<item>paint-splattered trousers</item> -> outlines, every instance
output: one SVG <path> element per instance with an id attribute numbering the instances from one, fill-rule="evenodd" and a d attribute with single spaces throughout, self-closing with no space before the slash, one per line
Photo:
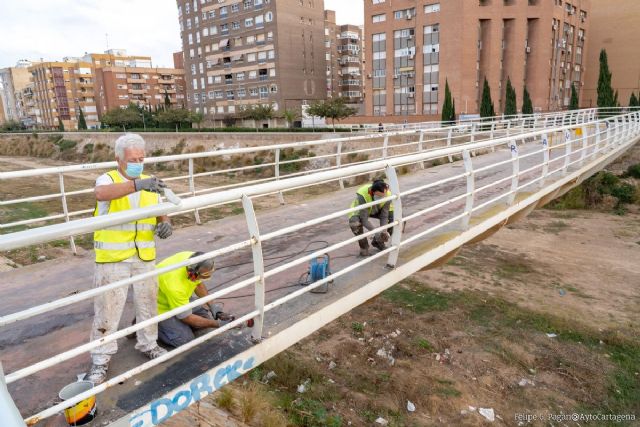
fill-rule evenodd
<path id="1" fill-rule="evenodd" d="M 92 341 L 116 332 L 125 306 L 129 286 L 125 286 L 108 291 L 94 298 L 94 310 L 95 314 L 90 337 Z M 127 262 L 95 264 L 94 287 L 99 287 L 140 274 L 154 270 L 156 262 L 144 262 L 137 259 L 132 262 Z M 151 277 L 133 284 L 135 315 L 138 322 L 144 321 L 157 315 L 157 296 L 158 288 L 157 277 Z M 157 323 L 136 331 L 137 338 L 136 349 L 140 351 L 149 351 L 157 346 Z M 91 355 L 94 364 L 102 365 L 108 363 L 112 355 L 116 353 L 118 348 L 115 340 L 91 350 Z"/>

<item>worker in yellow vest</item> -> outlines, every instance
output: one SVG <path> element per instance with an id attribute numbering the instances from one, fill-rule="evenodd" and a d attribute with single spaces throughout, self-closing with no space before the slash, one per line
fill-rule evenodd
<path id="1" fill-rule="evenodd" d="M 203 281 L 210 278 L 215 270 L 213 259 L 207 259 L 194 264 L 178 268 L 162 274 L 159 277 L 158 300 L 157 298 L 158 313 L 162 314 L 183 306 L 194 300 L 208 295 L 208 290 Z M 222 305 L 211 301 L 205 306 L 198 306 L 184 311 L 158 323 L 158 336 L 160 341 L 169 346 L 178 347 L 187 343 L 195 338 L 197 332 L 205 329 L 222 327 L 236 318 L 222 311 Z M 164 268 L 187 260 L 202 255 L 203 252 L 184 251 L 175 254 L 159 262 L 156 268 Z"/>
<path id="2" fill-rule="evenodd" d="M 167 216 L 159 216 L 105 228 L 94 233 L 95 266 L 94 287 L 99 287 L 140 274 L 154 271 L 156 254 L 154 234 L 164 240 L 172 234 L 172 228 Z M 145 154 L 145 142 L 140 135 L 128 133 L 115 140 L 116 169 L 102 175 L 96 180 L 95 193 L 97 201 L 93 216 L 100 216 L 159 204 L 159 192 L 166 186 L 160 179 L 142 174 Z M 127 299 L 128 285 L 102 293 L 94 298 L 94 317 L 90 338 L 94 341 L 116 332 Z M 133 284 L 135 314 L 138 321 L 144 321 L 157 315 L 157 277 L 150 277 Z M 93 363 L 87 379 L 97 385 L 105 381 L 110 360 L 117 351 L 117 341 L 112 341 L 92 350 L 91 355 Z M 157 323 L 137 331 L 137 349 L 151 359 L 158 358 L 167 352 L 157 344 Z"/>
<path id="3" fill-rule="evenodd" d="M 360 235 L 364 233 L 364 229 L 371 230 L 376 228 L 368 218 L 378 218 L 381 226 L 383 226 L 393 222 L 393 205 L 391 201 L 386 202 L 356 211 L 350 213 L 349 218 L 349 225 L 355 236 Z M 356 193 L 356 199 L 352 202 L 351 207 L 353 208 L 391 195 L 388 184 L 379 179 L 372 182 L 374 183 L 365 185 L 359 188 Z M 391 228 L 374 235 L 371 244 L 379 250 L 384 250 L 392 232 Z M 360 249 L 360 256 L 364 257 L 369 256 L 369 243 L 367 237 L 358 241 Z"/>

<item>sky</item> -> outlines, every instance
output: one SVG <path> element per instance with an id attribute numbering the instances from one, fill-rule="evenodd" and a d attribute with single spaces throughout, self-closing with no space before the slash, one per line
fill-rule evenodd
<path id="1" fill-rule="evenodd" d="M 151 56 L 154 66 L 173 66 L 172 53 L 181 49 L 176 1 L 170 0 L 1 0 L 0 27 L 0 68 L 12 66 L 20 59 L 60 60 L 66 56 L 82 56 L 85 52 L 100 53 L 109 48 L 126 49 L 129 54 Z M 338 24 L 352 23 L 358 25 L 363 23 L 362 0 L 325 0 L 325 8 L 335 10 Z"/>

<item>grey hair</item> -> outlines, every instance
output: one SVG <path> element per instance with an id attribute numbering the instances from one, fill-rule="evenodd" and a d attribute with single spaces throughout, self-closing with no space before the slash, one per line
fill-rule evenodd
<path id="1" fill-rule="evenodd" d="M 213 258 L 209 258 L 193 265 L 192 266 L 193 270 L 194 270 L 199 273 L 203 271 L 209 271 L 213 270 L 215 265 L 214 263 L 214 259 Z M 204 254 L 204 252 L 194 252 L 189 258 L 193 258 Z"/>
<path id="2" fill-rule="evenodd" d="M 145 149 L 145 142 L 143 138 L 138 134 L 132 133 L 126 133 L 119 137 L 115 142 L 115 155 L 118 159 L 122 160 L 124 157 L 124 153 L 126 149 L 134 148 L 139 149 Z"/>

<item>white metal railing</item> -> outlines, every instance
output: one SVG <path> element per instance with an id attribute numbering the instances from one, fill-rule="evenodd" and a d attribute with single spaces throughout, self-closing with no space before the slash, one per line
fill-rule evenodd
<path id="1" fill-rule="evenodd" d="M 326 139 L 257 147 L 250 147 L 147 158 L 144 163 L 155 165 L 187 161 L 187 173 L 176 176 L 165 177 L 158 175 L 170 184 L 183 182 L 188 187 L 187 191 L 179 192 L 178 196 L 191 196 L 243 186 L 307 174 L 311 171 L 320 171 L 338 169 L 346 165 L 360 164 L 407 154 L 424 152 L 441 146 L 451 146 L 490 140 L 499 135 L 512 135 L 547 126 L 549 121 L 558 122 L 578 123 L 593 118 L 595 109 L 572 112 L 561 112 L 538 117 L 525 116 L 517 119 L 499 117 L 483 123 L 472 122 L 451 126 L 402 130 L 358 136 Z M 59 199 L 61 204 L 61 212 L 31 218 L 12 221 L 0 221 L 0 231 L 47 222 L 69 221 L 76 218 L 91 215 L 95 208 L 69 209 L 70 201 L 92 200 L 93 187 L 69 191 L 65 189 L 65 178 L 74 173 L 97 171 L 116 167 L 116 162 L 108 162 L 0 172 L 0 183 L 15 179 L 52 175 L 58 175 L 58 192 L 4 200 L 0 200 L 0 207 L 10 207 L 22 203 L 38 203 Z M 194 164 L 200 159 L 220 159 L 263 152 L 264 157 L 273 156 L 273 161 L 245 166 L 230 167 L 197 173 Z M 220 185 L 198 186 L 195 180 L 210 177 L 223 177 L 228 174 L 241 174 L 260 171 L 266 168 L 273 168 L 273 175 L 265 178 L 252 178 Z M 308 155 L 292 159 L 284 159 L 282 154 L 289 150 L 301 150 L 317 147 L 324 152 L 318 155 Z M 292 167 L 301 170 L 282 174 L 282 169 Z M 193 209 L 196 223 L 200 223 L 199 209 Z M 76 253 L 75 239 L 70 236 L 71 249 Z M 325 162 L 314 168 L 310 162 Z M 282 193 L 278 193 L 280 203 L 284 203 Z M 344 189 L 344 180 L 340 179 L 338 184 Z M 173 215 L 182 214 L 189 211 L 180 211 Z M 419 167 L 426 167 L 423 161 Z M 410 140 L 403 143 L 402 138 Z M 453 160 L 449 155 L 449 163 Z"/>
<path id="2" fill-rule="evenodd" d="M 408 275 L 399 259 L 400 250 L 450 227 L 461 229 L 470 238 L 487 227 L 469 222 L 472 217 L 497 204 L 504 204 L 514 213 L 519 208 L 514 196 L 526 189 L 534 194 L 528 197 L 534 201 L 602 166 L 629 148 L 640 135 L 640 111 L 604 119 L 554 127 L 457 146 L 453 146 L 279 180 L 185 198 L 179 206 L 169 203 L 103 216 L 81 219 L 8 234 L 0 236 L 0 251 L 9 250 L 94 231 L 102 228 L 145 218 L 203 208 L 210 205 L 237 202 L 242 204 L 249 234 L 233 243 L 177 264 L 58 299 L 0 317 L 0 326 L 5 326 L 82 301 L 88 300 L 105 292 L 206 259 L 234 253 L 251 246 L 254 269 L 252 276 L 235 282 L 216 292 L 168 312 L 9 373 L 5 378 L 8 385 L 136 331 L 199 305 L 231 294 L 241 289 L 252 288 L 255 298 L 253 307 L 230 324 L 210 332 L 160 358 L 129 369 L 104 383 L 67 401 L 54 405 L 27 419 L 27 424 L 48 417 L 82 400 L 168 360 L 251 319 L 256 319 L 251 334 L 258 343 L 263 336 L 264 314 L 316 288 L 386 257 L 386 264 L 395 269 L 375 282 L 363 285 L 363 289 L 389 286 Z M 393 194 L 381 200 L 349 209 L 339 209 L 311 219 L 301 219 L 294 225 L 261 234 L 253 206 L 254 198 L 381 171 L 385 172 Z M 394 202 L 395 213 L 394 222 L 361 235 L 329 242 L 328 247 L 302 255 L 269 269 L 264 264 L 262 244 L 340 217 L 386 200 Z M 393 231 L 390 247 L 344 268 L 313 284 L 271 301 L 266 298 L 265 280 L 275 277 L 326 253 L 331 253 L 391 227 Z M 465 171 L 411 188 L 402 188 L 395 169 L 449 156 L 462 156 Z M 420 192 L 456 183 L 465 183 L 463 194 L 447 196 L 443 200 L 425 205 L 403 206 L 403 199 Z M 492 161 L 481 166 L 474 163 L 471 152 L 507 145 L 510 149 L 506 157 L 497 152 Z M 256 354 L 272 354 L 275 348 L 295 343 L 296 335 L 272 344 L 271 338 L 255 347 Z M 151 425 L 143 419 L 145 411 L 139 410 L 130 417 L 131 423 L 142 426 Z M 323 322 L 336 318 L 338 311 L 323 314 Z M 306 329 L 313 331 L 322 324 L 310 324 Z M 412 230 L 403 231 L 406 224 L 412 224 Z M 508 172 L 506 177 L 494 172 Z M 438 211 L 438 217 L 428 216 Z M 0 400 L 3 395 L 0 380 Z M 3 402 L 9 407 L 13 402 Z"/>

